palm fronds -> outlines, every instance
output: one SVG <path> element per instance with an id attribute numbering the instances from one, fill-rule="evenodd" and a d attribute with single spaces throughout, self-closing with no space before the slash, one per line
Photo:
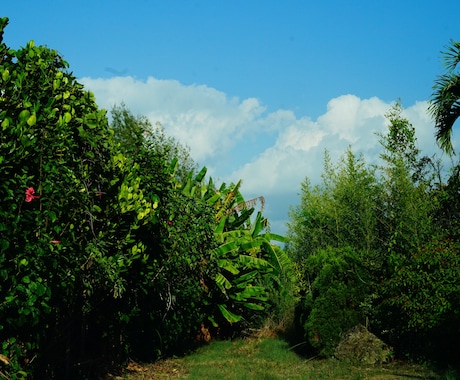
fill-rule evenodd
<path id="1" fill-rule="evenodd" d="M 430 102 L 429 111 L 434 119 L 436 131 L 435 135 L 437 141 L 442 149 L 449 154 L 454 154 L 454 150 L 451 139 L 453 125 L 460 115 L 460 75 L 454 72 L 460 62 L 460 42 L 451 41 L 444 54 L 444 62 L 447 72 L 436 79 L 433 88 L 434 91 Z"/>

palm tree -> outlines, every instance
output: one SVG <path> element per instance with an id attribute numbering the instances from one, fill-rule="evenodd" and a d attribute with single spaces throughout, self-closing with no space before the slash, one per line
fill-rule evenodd
<path id="1" fill-rule="evenodd" d="M 454 154 L 454 151 L 451 140 L 451 136 L 454 123 L 460 116 L 460 74 L 455 71 L 460 62 L 460 43 L 452 40 L 444 53 L 444 64 L 447 72 L 437 78 L 433 87 L 434 90 L 429 108 L 429 110 L 435 121 L 436 135 L 436 139 L 442 149 L 449 154 Z"/>

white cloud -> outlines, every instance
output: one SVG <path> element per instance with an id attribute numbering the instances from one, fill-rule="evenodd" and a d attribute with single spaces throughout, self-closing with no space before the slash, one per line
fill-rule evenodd
<path id="1" fill-rule="evenodd" d="M 191 148 L 192 157 L 201 165 L 206 165 L 213 176 L 231 183 L 243 178 L 243 192 L 249 196 L 265 196 L 267 200 L 267 214 L 278 227 L 286 218 L 289 205 L 296 202 L 301 182 L 308 176 L 314 184 L 319 181 L 323 168 L 324 151 L 327 149 L 334 163 L 350 145 L 355 153 L 364 153 L 367 162 L 374 162 L 381 152 L 376 133 L 385 131 L 387 122 L 384 116 L 392 105 L 377 98 L 361 99 L 353 95 L 344 95 L 330 100 L 326 112 L 315 120 L 305 117 L 297 117 L 291 110 L 276 110 L 270 113 L 259 100 L 252 98 L 243 100 L 229 97 L 221 91 L 202 85 L 185 85 L 173 80 L 159 80 L 151 77 L 143 82 L 130 77 L 117 77 L 109 79 L 98 79 L 84 78 L 80 81 L 95 94 L 100 107 L 110 109 L 112 105 L 124 102 L 133 113 L 147 116 L 154 123 L 158 121 L 163 124 L 167 132 Z M 415 126 L 420 148 L 428 155 L 438 152 L 434 140 L 434 131 L 431 119 L 427 113 L 427 102 L 418 102 L 404 110 L 404 115 Z"/>
<path id="2" fill-rule="evenodd" d="M 266 109 L 257 99 L 251 98 L 240 101 L 236 98 L 229 98 L 223 93 L 212 88 L 202 85 L 185 86 L 174 80 L 160 80 L 150 77 L 144 83 L 131 77 L 116 77 L 108 79 L 100 79 L 84 78 L 80 81 L 88 88 L 95 93 L 98 104 L 103 108 L 110 109 L 115 104 L 125 103 L 133 113 L 143 115 L 149 118 L 153 123 L 160 122 L 170 134 L 191 148 L 192 155 L 199 163 L 211 162 L 218 156 L 224 154 L 234 147 L 239 139 L 243 138 L 246 134 L 253 133 L 259 128 L 257 121 Z"/>
<path id="3" fill-rule="evenodd" d="M 333 161 L 337 160 L 345 151 L 351 145 L 354 151 L 365 153 L 375 159 L 378 149 L 378 138 L 375 133 L 385 131 L 385 120 L 384 115 L 391 105 L 376 98 L 362 100 L 353 95 L 345 95 L 331 100 L 328 105 L 326 114 L 322 115 L 314 122 L 306 118 L 295 119 L 286 114 L 289 123 L 279 130 L 279 134 L 276 142 L 256 159 L 235 170 L 231 176 L 245 178 L 245 188 L 252 193 L 263 185 L 264 190 L 273 193 L 286 192 L 293 189 L 297 189 L 305 177 L 309 177 L 313 182 L 318 182 L 323 169 L 324 151 L 328 151 Z M 266 121 L 271 120 L 267 116 Z"/>

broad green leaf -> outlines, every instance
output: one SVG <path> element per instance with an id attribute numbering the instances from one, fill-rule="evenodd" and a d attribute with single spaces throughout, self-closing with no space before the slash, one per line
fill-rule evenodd
<path id="1" fill-rule="evenodd" d="M 188 177 L 188 178 L 187 182 L 182 191 L 183 194 L 189 196 L 191 196 L 192 179 L 191 176 L 192 174 L 190 173 Z"/>
<path id="2" fill-rule="evenodd" d="M 216 200 L 220 199 L 221 195 L 220 193 L 215 193 L 213 196 L 206 200 L 208 201 L 206 201 L 209 205 L 213 205 L 218 201 Z"/>
<path id="3" fill-rule="evenodd" d="M 220 273 L 217 273 L 215 280 L 216 283 L 223 292 L 225 293 L 225 289 L 229 289 L 233 286 L 232 285 L 228 279 Z"/>
<path id="4" fill-rule="evenodd" d="M 251 256 L 243 255 L 239 255 L 239 260 L 241 264 L 250 267 L 260 269 L 267 269 L 271 268 L 271 266 L 269 262 L 263 259 Z"/>
<path id="5" fill-rule="evenodd" d="M 246 302 L 242 303 L 243 306 L 249 309 L 260 311 L 265 309 L 265 307 L 259 304 L 252 303 Z"/>
<path id="6" fill-rule="evenodd" d="M 19 115 L 19 119 L 21 122 L 25 122 L 29 119 L 30 115 L 30 112 L 27 110 L 22 110 Z"/>
<path id="7" fill-rule="evenodd" d="M 64 120 L 67 124 L 68 123 L 71 121 L 72 116 L 70 112 L 66 112 L 64 115 Z"/>
<path id="8" fill-rule="evenodd" d="M 262 231 L 264 227 L 262 223 L 262 213 L 259 211 L 254 222 L 251 230 L 251 234 L 253 237 L 254 238 Z"/>
<path id="9" fill-rule="evenodd" d="M 242 316 L 234 314 L 227 309 L 225 305 L 221 304 L 219 304 L 217 305 L 223 316 L 229 323 L 235 323 L 240 321 L 242 317 Z"/>
<path id="10" fill-rule="evenodd" d="M 264 242 L 263 245 L 264 249 L 270 257 L 270 262 L 276 270 L 280 272 L 292 269 L 293 265 L 292 261 L 286 253 L 285 251 L 278 247 L 274 246 L 268 242 Z"/>
<path id="11" fill-rule="evenodd" d="M 232 222 L 230 223 L 229 228 L 234 229 L 238 228 L 239 227 L 244 223 L 249 220 L 250 217 L 254 211 L 254 210 L 253 206 L 252 208 L 245 210 L 243 210 L 239 216 Z"/>
<path id="12" fill-rule="evenodd" d="M 27 119 L 27 124 L 30 126 L 32 126 L 36 124 L 36 116 L 37 115 L 33 114 Z"/>
<path id="13" fill-rule="evenodd" d="M 243 291 L 230 295 L 230 297 L 238 301 L 242 301 L 247 300 L 251 298 L 253 298 L 257 299 L 261 301 L 265 301 L 268 300 L 267 292 L 266 291 L 264 287 L 260 286 L 247 286 Z"/>
<path id="14" fill-rule="evenodd" d="M 222 217 L 224 218 L 221 218 L 217 227 L 216 226 L 215 234 L 218 239 L 220 242 L 223 241 L 221 236 L 224 230 L 226 222 L 226 217 Z"/>
<path id="15" fill-rule="evenodd" d="M 174 175 L 177 169 L 178 165 L 178 158 L 176 157 L 174 157 L 169 166 L 168 171 L 171 175 Z"/>
<path id="16" fill-rule="evenodd" d="M 263 242 L 263 241 L 259 239 L 257 240 L 253 240 L 246 243 L 241 244 L 240 248 L 244 251 L 247 251 L 261 246 Z"/>
<path id="17" fill-rule="evenodd" d="M 250 280 L 254 279 L 258 274 L 259 272 L 256 270 L 254 270 L 252 271 L 236 277 L 233 282 L 234 282 L 234 284 L 238 286 L 238 287 L 243 286 L 245 287 Z"/>
<path id="18" fill-rule="evenodd" d="M 203 167 L 200 172 L 196 175 L 195 180 L 195 181 L 200 182 L 202 181 L 206 174 L 207 170 L 207 168 L 205 167 Z"/>
<path id="19" fill-rule="evenodd" d="M 233 241 L 231 241 L 220 246 L 215 250 L 217 257 L 222 257 L 229 253 L 233 251 L 237 248 L 237 242 Z"/>
<path id="20" fill-rule="evenodd" d="M 288 238 L 284 236 L 277 234 L 271 233 L 267 233 L 267 239 L 270 241 L 277 241 L 282 243 L 286 243 L 288 242 Z"/>
<path id="21" fill-rule="evenodd" d="M 231 273 L 235 275 L 239 274 L 240 272 L 237 268 L 232 262 L 232 261 L 225 259 L 219 259 L 218 262 L 219 267 L 226 270 Z"/>

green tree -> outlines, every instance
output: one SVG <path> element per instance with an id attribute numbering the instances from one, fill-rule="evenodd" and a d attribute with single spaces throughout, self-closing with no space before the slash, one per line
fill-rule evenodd
<path id="1" fill-rule="evenodd" d="M 388 131 L 386 135 L 380 135 L 380 141 L 383 151 L 381 155 L 382 163 L 379 168 L 383 192 L 379 207 L 381 211 L 379 219 L 382 225 L 380 238 L 383 246 L 390 255 L 390 263 L 394 254 L 402 258 L 414 250 L 418 249 L 430 239 L 435 232 L 435 226 L 432 222 L 432 217 L 437 205 L 430 192 L 434 178 L 431 168 L 431 160 L 425 157 L 421 159 L 415 134 L 415 130 L 411 123 L 401 115 L 402 109 L 398 101 L 387 114 L 388 123 Z"/>
<path id="2" fill-rule="evenodd" d="M 0 289 L 0 338 L 2 354 L 11 359 L 11 370 L 33 372 L 42 377 L 63 376 L 85 372 L 90 367 L 76 363 L 91 363 L 90 358 L 117 344 L 116 329 L 111 332 L 117 317 L 111 306 L 125 294 L 126 274 L 134 262 L 143 260 L 143 246 L 130 240 L 130 233 L 144 223 L 155 222 L 158 209 L 157 197 L 143 194 L 123 155 L 117 153 L 104 111 L 99 110 L 91 93 L 85 90 L 67 70 L 69 66 L 56 51 L 29 42 L 25 47 L 15 50 L 8 48 L 1 40 L 0 48 L 0 123 L 2 131 L 0 135 Z M 8 19 L 0 19 L 0 33 L 6 27 Z"/>
<path id="3" fill-rule="evenodd" d="M 446 73 L 441 75 L 437 78 L 433 87 L 434 91 L 432 95 L 431 102 L 429 109 L 435 121 L 436 134 L 436 138 L 443 150 L 450 154 L 454 153 L 454 149 L 452 145 L 451 137 L 454 124 L 460 115 L 460 76 L 457 69 L 460 62 L 460 42 L 452 40 L 447 48 L 443 53 Z"/>
<path id="4" fill-rule="evenodd" d="M 395 276 L 396 269 L 409 265 L 413 253 L 423 248 L 440 230 L 432 221 L 438 205 L 436 198 L 432 197 L 432 177 L 429 165 L 431 161 L 421 158 L 417 146 L 414 127 L 401 115 L 402 109 L 398 101 L 386 116 L 389 122 L 387 134 L 379 136 L 382 147 L 382 163 L 378 166 L 367 166 L 361 157 L 356 157 L 349 148 L 337 166 L 333 164 L 326 153 L 322 185 L 312 187 L 308 179 L 303 183 L 300 205 L 290 211 L 288 252 L 296 261 L 300 271 L 300 278 L 303 288 L 303 298 L 297 309 L 300 326 L 311 346 L 324 355 L 330 355 L 342 332 L 354 323 L 369 321 L 374 330 L 394 332 L 401 328 L 390 315 L 387 299 L 387 281 Z M 390 334 L 396 344 L 400 336 Z"/>
<path id="5" fill-rule="evenodd" d="M 358 323 L 365 323 L 371 309 L 364 307 L 374 295 L 376 289 L 374 274 L 383 265 L 379 239 L 379 206 L 382 189 L 377 180 L 373 168 L 366 166 L 362 156 L 356 157 L 349 148 L 336 166 L 326 153 L 322 184 L 312 188 L 307 178 L 302 185 L 301 203 L 290 212 L 288 253 L 296 260 L 299 271 L 302 299 L 297 308 L 297 322 L 310 346 L 322 356 L 332 355 L 342 333 Z"/>
<path id="6" fill-rule="evenodd" d="M 413 182 L 432 180 L 430 172 L 435 166 L 433 160 L 426 156 L 420 156 L 421 152 L 417 145 L 417 141 L 415 133 L 415 129 L 411 123 L 407 119 L 402 116 L 403 109 L 399 99 L 385 115 L 388 122 L 388 130 L 386 135 L 378 134 L 383 151 L 381 158 L 388 164 L 395 165 L 398 160 L 402 161 L 406 166 L 408 171 L 411 173 Z"/>
<path id="7" fill-rule="evenodd" d="M 370 259 L 379 245 L 377 233 L 378 213 L 377 204 L 379 200 L 380 189 L 375 176 L 374 169 L 367 167 L 362 156 L 357 157 L 349 148 L 336 166 L 333 165 L 328 154 L 325 155 L 323 179 L 322 184 L 312 187 L 308 178 L 302 183 L 301 204 L 290 211 L 289 234 L 289 251 L 291 256 L 298 260 L 302 260 L 320 250 L 329 247 L 337 247 L 350 246 L 362 252 L 364 257 Z"/>
<path id="8" fill-rule="evenodd" d="M 157 196 L 160 207 L 157 215 L 158 223 L 145 223 L 131 233 L 131 239 L 142 245 L 146 259 L 131 270 L 127 288 L 128 300 L 124 301 L 123 318 L 126 322 L 126 342 L 129 347 L 130 356 L 140 360 L 150 360 L 187 349 L 192 337 L 207 317 L 205 302 L 211 281 L 215 275 L 217 263 L 210 253 L 217 245 L 213 232 L 216 225 L 213 208 L 202 199 L 188 196 L 178 184 L 181 179 L 186 178 L 185 170 L 189 170 L 190 176 L 194 174 L 193 164 L 187 150 L 172 138 L 167 136 L 162 129 L 153 129 L 146 117 L 135 117 L 123 106 L 113 108 L 111 128 L 118 146 L 124 154 L 134 176 L 139 179 L 138 185 L 146 196 Z M 178 169 L 183 174 L 177 175 Z M 179 158 L 172 155 L 178 154 Z"/>
<path id="9" fill-rule="evenodd" d="M 158 123 L 153 126 L 145 116 L 135 116 L 128 110 L 124 104 L 112 107 L 111 114 L 111 121 L 110 125 L 114 132 L 114 137 L 120 148 L 123 153 L 129 156 L 135 156 L 139 157 L 139 153 L 143 150 L 148 149 L 158 157 L 162 157 L 168 165 L 176 158 L 179 165 L 174 169 L 174 174 L 180 182 L 186 182 L 189 174 L 197 172 L 197 165 L 191 156 L 188 147 L 184 146 L 171 136 L 168 136 L 163 126 Z"/>
<path id="10" fill-rule="evenodd" d="M 424 333 L 424 341 L 415 338 L 423 336 L 414 323 L 426 323 L 413 321 L 423 313 L 428 312 L 422 319 L 429 320 L 438 319 L 440 310 L 434 311 L 434 307 L 422 307 L 420 294 L 433 295 L 433 285 L 443 287 L 442 281 L 435 285 L 432 281 L 439 278 L 437 253 L 433 251 L 431 241 L 437 241 L 445 233 L 438 217 L 443 190 L 437 189 L 433 184 L 432 160 L 420 158 L 413 127 L 408 120 L 403 118 L 398 103 L 389 114 L 389 134 L 380 137 L 383 150 L 382 156 L 383 162 L 380 168 L 384 192 L 382 199 L 382 247 L 386 252 L 386 264 L 381 274 L 381 280 L 378 290 L 379 297 L 374 301 L 375 318 L 373 327 L 382 333 L 399 352 L 414 353 L 434 341 Z M 427 250 L 431 252 L 427 255 L 418 254 Z M 429 255 L 433 255 L 431 262 L 427 261 Z"/>

